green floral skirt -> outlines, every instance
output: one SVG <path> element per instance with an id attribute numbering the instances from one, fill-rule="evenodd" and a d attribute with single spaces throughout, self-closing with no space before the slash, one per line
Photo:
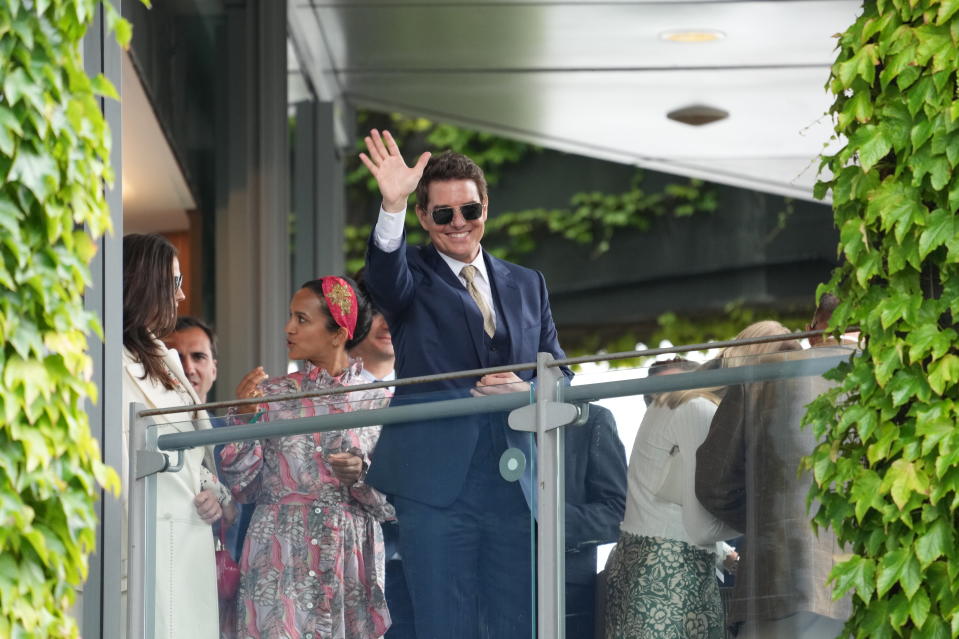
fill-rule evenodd
<path id="1" fill-rule="evenodd" d="M 608 594 L 606 612 L 606 639 L 723 639 L 725 619 L 716 577 L 714 554 L 678 540 L 640 536 L 623 532 L 607 563 Z"/>

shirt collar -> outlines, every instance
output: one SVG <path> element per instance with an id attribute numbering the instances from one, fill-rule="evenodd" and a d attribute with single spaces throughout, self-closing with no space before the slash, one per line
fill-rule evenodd
<path id="1" fill-rule="evenodd" d="M 360 375 L 365 381 L 372 382 L 387 381 L 391 381 L 395 380 L 395 370 L 391 370 L 388 374 L 381 379 L 376 378 L 371 372 L 364 368 L 360 371 Z"/>
<path id="2" fill-rule="evenodd" d="M 486 282 L 490 281 L 487 273 L 487 269 L 482 248 L 481 247 L 473 261 L 468 263 L 457 260 L 439 251 L 436 251 L 456 276 L 462 279 L 461 271 L 464 266 L 471 265 L 475 266 L 479 274 Z"/>

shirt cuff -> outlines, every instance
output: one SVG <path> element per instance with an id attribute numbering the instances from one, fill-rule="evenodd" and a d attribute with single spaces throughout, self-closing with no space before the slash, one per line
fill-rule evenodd
<path id="1" fill-rule="evenodd" d="M 387 212 L 381 206 L 377 221 L 374 229 L 373 240 L 376 247 L 387 254 L 395 251 L 401 246 L 403 235 L 406 209 L 400 212 L 395 213 Z"/>

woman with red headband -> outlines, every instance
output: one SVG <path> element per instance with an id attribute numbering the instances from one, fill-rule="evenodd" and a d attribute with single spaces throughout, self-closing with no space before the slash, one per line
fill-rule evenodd
<path id="1" fill-rule="evenodd" d="M 393 511 L 383 495 L 362 482 L 379 433 L 379 426 L 232 443 L 221 452 L 221 472 L 239 502 L 256 503 L 240 560 L 242 577 L 237 602 L 238 636 L 263 638 L 368 639 L 383 636 L 390 622 L 384 596 L 384 552 L 380 521 L 393 517 Z M 350 359 L 346 352 L 365 337 L 371 324 L 371 305 L 349 278 L 323 277 L 307 283 L 292 297 L 286 330 L 289 359 L 305 360 L 305 370 L 260 382 L 254 370 L 238 387 L 239 396 L 282 395 L 363 384 L 361 361 Z M 275 401 L 231 410 L 234 424 L 292 419 L 383 407 L 387 400 L 383 389 L 301 399 Z"/>

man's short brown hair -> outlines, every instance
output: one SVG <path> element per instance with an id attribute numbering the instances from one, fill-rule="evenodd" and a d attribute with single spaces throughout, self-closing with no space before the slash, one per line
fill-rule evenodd
<path id="1" fill-rule="evenodd" d="M 205 333 L 209 340 L 211 353 L 213 359 L 217 359 L 217 342 L 216 335 L 211 326 L 199 318 L 191 316 L 181 316 L 177 318 L 175 327 L 173 332 L 179 332 L 193 328 L 197 328 L 201 330 Z"/>
<path id="2" fill-rule="evenodd" d="M 428 191 L 430 183 L 438 181 L 465 180 L 472 180 L 476 185 L 482 203 L 487 202 L 487 185 L 483 171 L 473 160 L 462 154 L 447 150 L 430 158 L 415 191 L 416 206 L 424 211 L 428 211 L 429 195 Z"/>

